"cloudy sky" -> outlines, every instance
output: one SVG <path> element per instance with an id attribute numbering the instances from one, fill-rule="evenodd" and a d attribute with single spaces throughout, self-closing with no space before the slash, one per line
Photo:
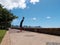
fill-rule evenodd
<path id="1" fill-rule="evenodd" d="M 7 8 L 8 10 L 12 10 L 11 11 L 14 15 L 18 16 L 18 18 L 14 20 L 13 20 L 12 24 L 15 25 L 19 25 L 20 22 L 23 16 L 25 17 L 25 19 L 23 25 L 34 26 L 48 27 L 46 28 L 51 27 L 60 27 L 60 0 L 0 0 L 0 5 L 1 3 L 4 7 L 2 8 Z"/>

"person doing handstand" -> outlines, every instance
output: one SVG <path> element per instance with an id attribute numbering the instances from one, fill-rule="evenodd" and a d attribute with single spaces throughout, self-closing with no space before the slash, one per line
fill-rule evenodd
<path id="1" fill-rule="evenodd" d="M 20 30 L 22 33 L 22 25 L 25 18 L 23 17 L 20 23 Z"/>

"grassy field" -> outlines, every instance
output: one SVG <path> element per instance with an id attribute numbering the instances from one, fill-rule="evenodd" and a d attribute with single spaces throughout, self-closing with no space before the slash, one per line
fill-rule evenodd
<path id="1" fill-rule="evenodd" d="M 6 32 L 6 30 L 0 30 L 0 44 Z"/>

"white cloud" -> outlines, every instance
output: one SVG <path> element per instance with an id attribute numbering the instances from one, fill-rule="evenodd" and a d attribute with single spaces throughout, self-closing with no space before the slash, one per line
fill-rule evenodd
<path id="1" fill-rule="evenodd" d="M 25 4 L 26 0 L 0 0 L 0 5 L 1 3 L 4 7 L 5 8 L 10 9 L 8 10 L 15 8 L 19 8 L 23 9 L 26 8 L 26 2 Z"/>
<path id="2" fill-rule="evenodd" d="M 48 19 L 51 19 L 51 17 L 49 16 L 45 17 Z"/>
<path id="3" fill-rule="evenodd" d="M 4 7 L 5 8 L 10 9 L 8 10 L 12 10 L 14 8 L 18 8 L 25 9 L 27 6 L 27 0 L 0 0 L 0 5 L 1 3 Z M 35 4 L 37 2 L 39 2 L 39 0 L 29 0 L 29 2 Z"/>
<path id="4" fill-rule="evenodd" d="M 31 19 L 34 20 L 34 21 L 38 19 L 34 17 L 34 18 Z"/>
<path id="5" fill-rule="evenodd" d="M 40 1 L 38 0 L 30 0 L 30 3 L 35 4 Z"/>
<path id="6" fill-rule="evenodd" d="M 26 8 L 26 5 L 25 0 L 0 0 L 0 5 L 1 3 L 4 7 L 5 8 L 9 9 L 18 8 L 22 8 L 22 9 Z"/>

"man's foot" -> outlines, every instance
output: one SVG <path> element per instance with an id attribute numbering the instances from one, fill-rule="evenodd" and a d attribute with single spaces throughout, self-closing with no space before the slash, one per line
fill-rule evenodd
<path id="1" fill-rule="evenodd" d="M 22 30 L 19 31 L 22 32 Z"/>

